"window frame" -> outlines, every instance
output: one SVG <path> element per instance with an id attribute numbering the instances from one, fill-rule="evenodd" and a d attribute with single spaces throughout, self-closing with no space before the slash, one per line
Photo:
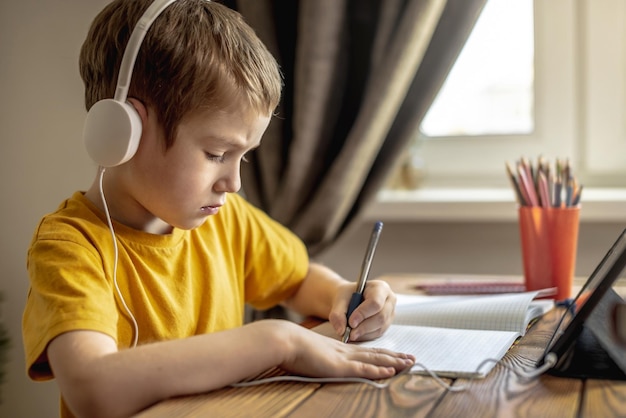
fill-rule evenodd
<path id="1" fill-rule="evenodd" d="M 594 177 L 595 183 L 622 186 L 626 181 L 626 3 L 619 0 L 585 0 L 580 5 L 584 37 L 581 42 L 585 58 L 583 63 L 584 79 L 584 124 L 581 128 L 585 135 L 582 145 L 585 167 L 589 174 Z"/>
<path id="2" fill-rule="evenodd" d="M 626 4 L 620 0 L 562 0 L 534 1 L 535 34 L 534 131 L 526 135 L 455 136 L 430 139 L 419 132 L 415 147 L 417 160 L 421 161 L 422 187 L 503 187 L 507 185 L 503 162 L 516 160 L 523 156 L 532 159 L 542 156 L 549 159 L 568 158 L 580 177 L 590 186 L 626 186 L 626 62 L 626 43 L 623 36 L 626 19 Z M 612 30 L 606 30 L 607 16 L 611 16 Z M 611 81 L 605 76 L 609 65 Z"/>

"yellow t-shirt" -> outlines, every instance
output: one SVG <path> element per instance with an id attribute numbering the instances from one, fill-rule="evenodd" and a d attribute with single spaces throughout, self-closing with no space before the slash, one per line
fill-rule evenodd
<path id="1" fill-rule="evenodd" d="M 291 295 L 306 275 L 308 268 L 308 254 L 302 241 L 285 228 L 233 193 L 217 215 L 208 217 L 203 225 L 191 231 L 175 229 L 170 235 L 156 235 L 138 231 L 120 224 L 114 224 L 118 246 L 117 283 L 125 301 L 137 322 L 139 344 L 175 339 L 242 326 L 245 302 L 262 309 L 273 306 Z M 36 231 L 28 253 L 28 266 L 30 286 L 23 319 L 23 335 L 27 372 L 32 379 L 45 380 L 53 378 L 46 355 L 46 347 L 52 339 L 64 332 L 80 329 L 99 331 L 113 337 L 121 349 L 132 345 L 133 327 L 117 295 L 113 281 L 114 257 L 113 241 L 103 213 L 84 197 L 82 193 L 77 192 L 53 213 L 43 218 Z"/>

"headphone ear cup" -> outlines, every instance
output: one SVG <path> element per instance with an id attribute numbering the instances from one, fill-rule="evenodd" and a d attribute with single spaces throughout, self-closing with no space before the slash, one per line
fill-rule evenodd
<path id="1" fill-rule="evenodd" d="M 122 102 L 112 99 L 105 99 L 95 103 L 88 112 L 83 131 L 84 142 L 88 153 L 94 162 L 103 167 L 110 167 L 120 165 L 131 159 L 137 150 L 142 132 L 142 124 L 140 116 L 134 107 L 129 102 Z"/>

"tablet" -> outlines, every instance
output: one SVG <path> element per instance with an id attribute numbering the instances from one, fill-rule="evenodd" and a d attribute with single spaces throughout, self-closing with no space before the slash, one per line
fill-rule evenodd
<path id="1" fill-rule="evenodd" d="M 539 367 L 543 366 L 547 355 L 556 356 L 556 364 L 552 368 L 557 368 L 564 362 L 570 348 L 574 346 L 583 329 L 584 324 L 600 301 L 611 287 L 626 266 L 626 230 L 624 230 L 603 258 L 574 299 L 569 309 L 565 310 L 542 356 L 536 365 Z"/>

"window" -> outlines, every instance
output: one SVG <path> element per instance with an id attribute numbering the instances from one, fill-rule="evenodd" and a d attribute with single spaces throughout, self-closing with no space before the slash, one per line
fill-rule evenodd
<path id="1" fill-rule="evenodd" d="M 508 187 L 503 163 L 525 156 L 533 159 L 541 155 L 552 161 L 557 158 L 568 158 L 587 187 L 626 187 L 626 3 L 622 0 L 488 0 L 484 10 L 438 97 L 427 114 L 413 148 L 413 159 L 423 175 L 422 187 Z M 503 35 L 495 35 L 504 24 L 510 37 L 502 46 Z M 487 77 L 481 71 L 486 67 L 495 73 Z M 505 24 L 506 16 L 512 14 L 512 20 Z"/>
<path id="2" fill-rule="evenodd" d="M 423 121 L 422 130 L 425 139 L 450 136 L 464 136 L 530 134 L 534 128 L 533 98 L 534 58 L 533 0 L 488 0 L 472 32 L 441 90 Z"/>

